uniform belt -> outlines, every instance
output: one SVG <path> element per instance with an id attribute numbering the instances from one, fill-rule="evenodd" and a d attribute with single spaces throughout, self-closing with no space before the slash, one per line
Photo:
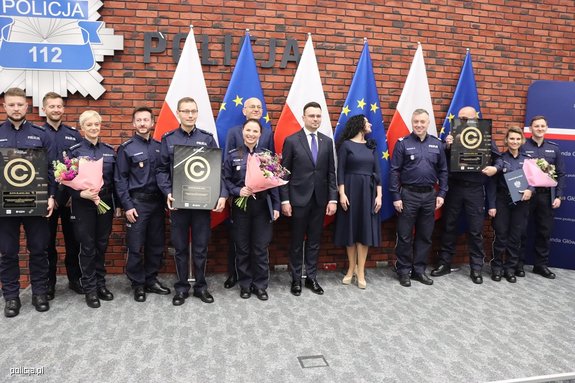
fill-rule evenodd
<path id="1" fill-rule="evenodd" d="M 152 193 L 144 192 L 130 192 L 130 197 L 135 200 L 144 201 L 154 201 L 158 200 L 162 201 L 163 199 L 163 195 L 159 192 L 150 192 Z"/>
<path id="2" fill-rule="evenodd" d="M 535 187 L 536 194 L 537 193 L 549 193 L 551 192 L 551 188 L 547 187 Z"/>
<path id="3" fill-rule="evenodd" d="M 406 184 L 408 185 L 402 185 L 402 187 L 410 191 L 418 193 L 427 193 L 432 191 L 433 189 L 433 187 L 432 186 L 412 185 Z"/>

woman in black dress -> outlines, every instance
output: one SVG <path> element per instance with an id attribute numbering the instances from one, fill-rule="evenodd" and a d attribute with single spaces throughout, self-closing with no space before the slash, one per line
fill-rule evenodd
<path id="1" fill-rule="evenodd" d="M 379 211 L 382 204 L 382 188 L 378 156 L 374 142 L 365 138 L 371 131 L 371 125 L 364 115 L 356 115 L 349 119 L 340 138 L 337 143 L 338 163 L 337 175 L 338 183 L 339 200 L 341 208 L 337 210 L 334 243 L 339 246 L 345 246 L 349 263 L 348 270 L 342 281 L 343 284 L 350 284 L 355 273 L 357 277 L 358 288 L 366 289 L 365 266 L 369 246 L 379 246 L 381 238 L 381 229 Z"/>

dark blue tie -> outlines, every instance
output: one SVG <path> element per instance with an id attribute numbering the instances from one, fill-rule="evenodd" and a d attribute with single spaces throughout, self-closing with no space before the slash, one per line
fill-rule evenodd
<path id="1" fill-rule="evenodd" d="M 312 133 L 310 134 L 311 138 L 311 151 L 314 164 L 316 164 L 317 160 L 318 148 L 318 146 L 315 133 Z"/>

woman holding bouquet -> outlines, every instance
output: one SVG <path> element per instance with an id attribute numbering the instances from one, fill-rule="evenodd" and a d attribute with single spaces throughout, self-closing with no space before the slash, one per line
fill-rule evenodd
<path id="1" fill-rule="evenodd" d="M 340 208 L 336 214 L 336 219 L 334 243 L 339 246 L 345 246 L 349 264 L 347 272 L 341 283 L 349 285 L 356 274 L 358 287 L 362 289 L 366 289 L 365 272 L 365 266 L 369 246 L 379 246 L 381 238 L 381 229 L 379 213 L 382 203 L 382 189 L 378 156 L 374 143 L 364 137 L 371 132 L 371 125 L 364 115 L 356 115 L 349 119 L 337 143 L 338 163 L 337 174 Z"/>
<path id="2" fill-rule="evenodd" d="M 267 290 L 269 278 L 269 270 L 268 247 L 272 237 L 272 222 L 278 218 L 280 208 L 279 193 L 276 187 L 255 193 L 252 189 L 246 186 L 245 182 L 248 158 L 250 154 L 261 153 L 265 150 L 256 147 L 262 132 L 262 126 L 259 120 L 249 118 L 242 126 L 243 145 L 235 149 L 230 150 L 224 162 L 222 177 L 229 194 L 233 198 L 232 209 L 232 229 L 236 250 L 238 277 L 238 282 L 240 286 L 240 296 L 245 299 L 249 298 L 253 291 L 260 300 L 268 300 Z M 242 200 L 248 202 L 243 204 L 238 197 L 248 197 Z"/>
<path id="3" fill-rule="evenodd" d="M 69 157 L 74 158 L 86 157 L 90 160 L 103 159 L 103 171 L 101 175 L 103 179 L 103 185 L 98 189 L 91 189 L 79 190 L 69 189 L 72 196 L 72 214 L 76 238 L 80 243 L 80 253 L 79 258 L 82 275 L 80 281 L 85 293 L 86 302 L 89 307 L 96 308 L 100 307 L 100 300 L 113 300 L 113 294 L 106 288 L 104 258 L 112 227 L 113 211 L 110 209 L 102 213 L 105 209 L 98 208 L 98 202 L 102 201 L 107 207 L 114 207 L 114 186 L 113 181 L 116 156 L 112 146 L 101 142 L 99 138 L 102 118 L 96 111 L 88 110 L 80 115 L 79 124 L 84 136 L 83 140 L 70 148 Z M 119 216 L 119 207 L 115 213 Z M 95 174 L 98 178 L 101 174 Z"/>
<path id="4" fill-rule="evenodd" d="M 489 215 L 494 218 L 493 223 L 495 236 L 492 248 L 493 258 L 491 262 L 492 280 L 500 281 L 503 273 L 506 280 L 511 283 L 516 283 L 515 270 L 518 262 L 521 244 L 521 235 L 527 223 L 529 212 L 529 201 L 535 188 L 529 187 L 522 192 L 522 199 L 516 203 L 512 201 L 507 183 L 504 174 L 522 169 L 524 162 L 528 157 L 519 150 L 525 140 L 522 129 L 518 127 L 509 127 L 504 140 L 507 150 L 496 160 L 495 165 L 497 172 L 495 179 L 497 192 L 495 202 L 495 208 L 491 205 L 488 211 Z M 507 256 L 503 263 L 504 252 Z"/>

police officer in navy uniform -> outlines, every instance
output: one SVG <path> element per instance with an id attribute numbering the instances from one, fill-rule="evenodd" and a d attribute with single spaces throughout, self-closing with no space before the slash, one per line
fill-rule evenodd
<path id="1" fill-rule="evenodd" d="M 56 245 L 56 239 L 58 231 L 58 220 L 60 219 L 65 246 L 65 262 L 69 288 L 79 294 L 83 294 L 80 282 L 81 273 L 78 260 L 79 244 L 74 235 L 73 225 L 70 219 L 70 195 L 65 187 L 59 186 L 56 192 L 55 205 L 53 213 L 49 219 L 50 233 L 50 238 L 48 246 L 49 274 L 48 291 L 47 295 L 49 300 L 54 299 L 58 256 Z M 58 93 L 48 92 L 43 98 L 42 110 L 46 116 L 46 122 L 43 127 L 50 136 L 56 147 L 59 161 L 63 160 L 62 152 L 68 152 L 70 147 L 82 141 L 82 135 L 74 128 L 61 122 L 65 110 L 63 98 Z"/>
<path id="2" fill-rule="evenodd" d="M 431 248 L 432 236 L 434 225 L 434 211 L 442 206 L 447 192 L 447 166 L 443 143 L 437 138 L 428 134 L 427 131 L 430 121 L 428 112 L 423 109 L 416 109 L 413 113 L 411 122 L 413 130 L 411 134 L 399 140 L 395 146 L 391 161 L 390 188 L 395 209 L 399 213 L 397 223 L 396 267 L 401 285 L 407 287 L 411 285 L 410 278 L 417 280 L 424 284 L 429 285 L 433 284 L 433 280 L 428 277 L 425 272 L 428 254 Z M 439 190 L 437 196 L 433 186 L 439 181 Z M 415 239 L 413 234 L 415 226 Z"/>
<path id="3" fill-rule="evenodd" d="M 227 133 L 224 156 L 224 162 L 230 150 L 244 146 L 243 131 L 243 124 L 230 128 Z M 236 263 L 236 254 L 234 242 L 230 240 L 228 255 L 228 277 L 224 283 L 224 287 L 229 289 L 235 286 L 238 277 Z M 254 119 L 259 120 L 262 118 L 263 110 L 262 102 L 257 97 L 252 97 L 245 100 L 242 112 L 247 119 Z M 258 148 L 268 150 L 275 154 L 273 135 L 272 130 L 263 128 L 261 136 L 256 144 Z M 230 237 L 233 238 L 233 228 L 230 231 Z"/>
<path id="4" fill-rule="evenodd" d="M 523 152 L 533 158 L 543 158 L 550 164 L 555 166 L 557 186 L 553 189 L 548 187 L 539 187 L 535 188 L 535 194 L 530 203 L 530 218 L 534 220 L 535 230 L 535 255 L 533 272 L 549 279 L 553 279 L 557 276 L 548 268 L 549 256 L 549 244 L 554 218 L 554 209 L 559 208 L 564 197 L 565 183 L 565 165 L 558 145 L 554 142 L 545 139 L 545 135 L 548 129 L 548 123 L 544 116 L 539 115 L 532 118 L 530 124 L 531 138 L 527 139 L 522 148 Z M 516 275 L 525 276 L 523 267 L 526 249 L 525 242 L 528 234 L 524 233 L 520 259 L 517 266 Z"/>
<path id="5" fill-rule="evenodd" d="M 84 136 L 83 140 L 69 149 L 71 158 L 87 157 L 93 160 L 103 159 L 103 185 L 99 191 L 90 189 L 80 191 L 69 188 L 69 192 L 72 196 L 72 216 L 76 237 L 80 244 L 80 250 L 79 261 L 82 274 L 80 282 L 85 293 L 85 299 L 88 306 L 92 308 L 100 308 L 100 299 L 108 301 L 113 300 L 114 296 L 106 286 L 105 275 L 105 256 L 112 227 L 113 216 L 119 216 L 121 212 L 119 207 L 115 208 L 114 185 L 114 177 L 116 154 L 112 146 L 103 142 L 99 139 L 102 119 L 98 112 L 91 110 L 87 110 L 80 115 L 79 124 Z M 99 198 L 111 208 L 103 214 L 98 212 L 96 202 Z"/>
<path id="6" fill-rule="evenodd" d="M 49 227 L 46 217 L 28 216 L 13 217 L 3 216 L 0 220 L 0 278 L 4 298 L 6 302 L 4 310 L 5 317 L 15 317 L 20 313 L 21 303 L 19 298 L 20 282 L 19 252 L 20 242 L 20 225 L 24 226 L 27 248 L 29 252 L 29 266 L 32 291 L 32 303 L 37 311 L 42 312 L 49 310 L 48 291 L 48 260 L 46 250 L 49 238 Z M 36 126 L 26 120 L 27 104 L 25 91 L 19 88 L 10 88 L 5 92 L 3 105 L 7 115 L 7 119 L 0 127 L 0 147 L 4 148 L 25 149 L 45 149 L 48 172 L 48 204 L 47 217 L 52 216 L 54 205 L 54 195 L 56 191 L 52 163 L 57 157 L 55 145 L 44 128 Z"/>
<path id="7" fill-rule="evenodd" d="M 229 195 L 235 198 L 232 204 L 232 215 L 233 237 L 236 248 L 238 277 L 240 288 L 240 296 L 245 299 L 250 298 L 252 290 L 260 300 L 268 300 L 267 290 L 269 279 L 269 269 L 268 248 L 273 232 L 272 222 L 278 218 L 280 209 L 279 191 L 276 187 L 263 191 L 255 192 L 245 185 L 248 155 L 265 151 L 258 144 L 263 127 L 258 119 L 248 119 L 243 126 L 243 143 L 240 147 L 229 150 L 223 165 L 223 179 Z M 247 203 L 245 209 L 236 205 L 235 201 L 239 197 L 247 198 Z"/>
<path id="8" fill-rule="evenodd" d="M 156 169 L 160 156 L 160 143 L 152 138 L 150 133 L 154 125 L 154 118 L 152 110 L 147 107 L 139 107 L 133 111 L 132 120 L 135 131 L 134 136 L 118 147 L 115 177 L 115 187 L 126 217 L 126 242 L 128 254 L 126 264 L 126 274 L 131 282 L 134 293 L 134 299 L 138 302 L 145 302 L 147 292 L 165 295 L 170 294 L 170 290 L 157 280 L 157 276 L 162 264 L 165 234 L 164 219 L 164 199 L 156 181 Z"/>
<path id="9" fill-rule="evenodd" d="M 485 256 L 483 241 L 483 227 L 485 216 L 485 186 L 488 180 L 487 176 L 492 176 L 496 170 L 491 166 L 487 166 L 480 172 L 458 172 L 453 170 L 449 173 L 448 182 L 449 189 L 447 194 L 443 211 L 443 217 L 444 229 L 441 240 L 440 258 L 438 267 L 431 271 L 431 275 L 437 277 L 451 273 L 451 262 L 455 253 L 457 240 L 459 216 L 463 209 L 468 225 L 468 239 L 470 270 L 470 279 L 477 284 L 481 284 L 483 280 L 481 273 Z M 472 106 L 465 106 L 458 113 L 458 118 L 468 120 L 477 119 L 477 112 Z M 453 142 L 453 136 L 449 134 L 446 138 L 448 164 L 450 153 L 450 147 Z M 492 142 L 492 153 L 493 161 L 498 155 L 498 151 Z"/>
<path id="10" fill-rule="evenodd" d="M 200 146 L 211 148 L 217 148 L 217 144 L 212 134 L 196 127 L 198 112 L 197 104 L 193 98 L 186 97 L 179 100 L 177 104 L 177 115 L 181 125 L 174 130 L 167 133 L 162 137 L 160 153 L 160 162 L 157 168 L 156 177 L 159 188 L 165 196 L 168 207 L 171 211 L 171 232 L 172 240 L 175 250 L 175 259 L 177 275 L 177 280 L 175 284 L 175 293 L 172 303 L 176 306 L 183 305 L 189 294 L 190 285 L 188 281 L 189 270 L 188 248 L 190 227 L 192 231 L 192 256 L 195 269 L 195 282 L 193 295 L 199 298 L 205 303 L 213 303 L 213 296 L 208 292 L 205 276 L 205 269 L 207 261 L 207 251 L 211 230 L 210 225 L 211 219 L 209 210 L 173 209 L 172 184 L 172 172 L 175 145 Z M 224 210 L 227 194 L 223 186 L 222 193 L 214 210 L 220 212 Z"/>

